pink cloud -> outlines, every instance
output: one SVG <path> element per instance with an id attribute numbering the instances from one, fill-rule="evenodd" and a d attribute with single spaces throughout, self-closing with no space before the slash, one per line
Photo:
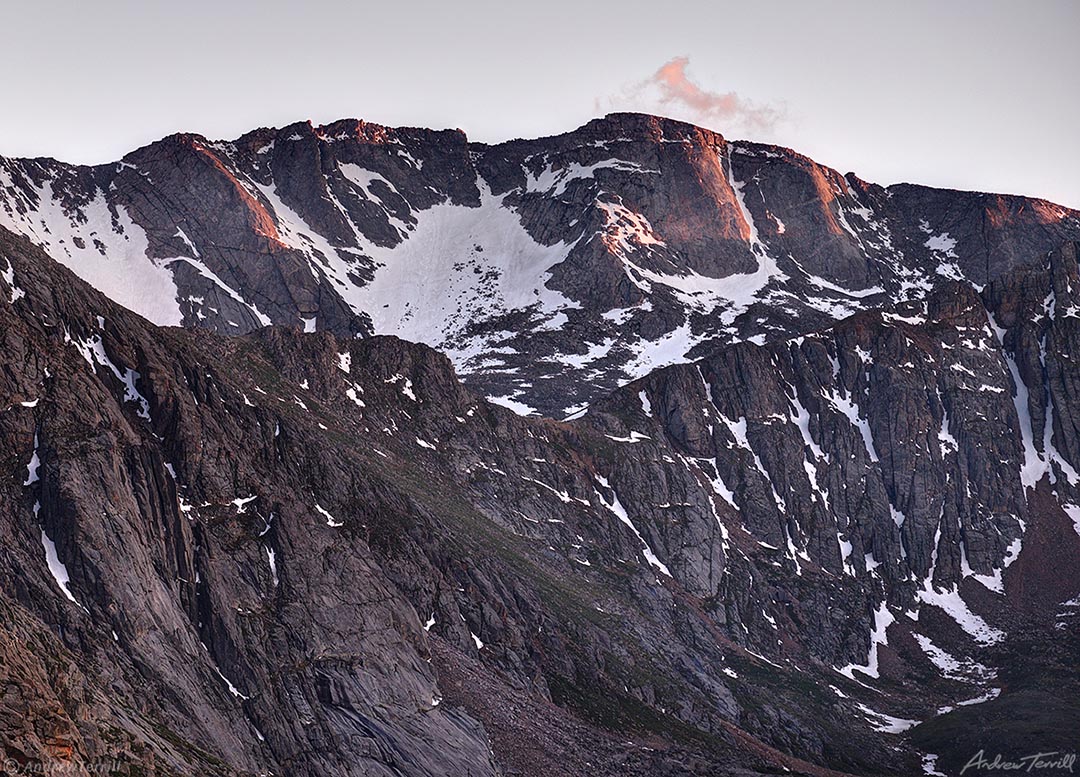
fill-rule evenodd
<path id="1" fill-rule="evenodd" d="M 771 132 L 784 117 L 784 112 L 776 107 L 758 104 L 745 99 L 733 91 L 724 93 L 711 91 L 702 87 L 687 75 L 689 57 L 681 56 L 672 59 L 661 66 L 652 76 L 625 89 L 621 94 L 608 98 L 608 106 L 613 108 L 641 110 L 668 114 L 723 131 L 737 130 L 764 133 Z"/>

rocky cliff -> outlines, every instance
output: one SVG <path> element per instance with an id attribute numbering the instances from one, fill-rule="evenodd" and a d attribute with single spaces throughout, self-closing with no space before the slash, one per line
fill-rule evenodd
<path id="1" fill-rule="evenodd" d="M 746 343 L 658 372 L 615 392 L 574 424 L 526 419 L 484 402 L 459 384 L 445 356 L 392 338 L 341 339 L 271 327 L 241 338 L 155 327 L 98 294 L 22 239 L 3 238 L 4 437 L 2 606 L 5 610 L 3 736 L 6 755 L 19 763 L 60 759 L 87 766 L 110 758 L 133 774 L 579 774 L 584 773 L 705 774 L 789 768 L 799 772 L 891 773 L 900 762 L 915 770 L 923 754 L 898 734 L 946 706 L 984 696 L 1007 704 L 1001 676 L 1024 665 L 1012 642 L 1038 633 L 1067 651 L 1052 666 L 1068 666 L 1071 629 L 1054 629 L 1060 602 L 1076 595 L 1075 434 L 1070 418 L 1078 280 L 1072 244 L 974 293 L 963 283 L 940 288 L 920 314 L 902 309 L 862 313 L 818 333 L 762 346 Z M 1061 571 L 1045 579 L 1047 544 Z"/>
<path id="2" fill-rule="evenodd" d="M 182 136 L 133 153 L 121 165 L 81 171 L 49 162 L 5 162 L 4 193 L 17 234 L 0 226 L 0 558 L 0 740 L 9 773 L 62 765 L 70 773 L 185 775 L 688 775 L 957 773 L 978 749 L 1022 753 L 1075 747 L 1080 649 L 1080 441 L 1077 424 L 1080 281 L 1075 214 L 1035 200 L 861 184 L 784 150 L 726 141 L 710 132 L 650 117 L 614 116 L 559 138 L 477 147 L 458 135 L 350 123 L 254 133 L 228 145 Z M 588 401 L 573 421 L 521 416 L 485 398 L 554 410 Z M 434 343 L 449 353 L 383 334 L 386 330 Z M 449 250 L 472 242 L 473 264 Z"/>
<path id="3" fill-rule="evenodd" d="M 618 385 L 726 341 L 781 339 L 822 328 L 859 310 L 924 295 L 940 284 L 959 279 L 979 287 L 1080 234 L 1080 214 L 1040 200 L 901 185 L 884 188 L 832 170 L 788 149 L 725 139 L 712 131 L 652 116 L 615 113 L 562 136 L 489 145 L 470 143 L 461 132 L 388 128 L 355 120 L 258 130 L 229 143 L 178 134 L 131 153 L 119 163 L 84 169 L 49 160 L 0 159 L 0 224 L 29 237 L 95 287 L 157 324 L 194 326 L 228 334 L 244 333 L 271 323 L 348 336 L 375 333 L 423 342 L 449 354 L 468 385 L 517 409 L 564 418 Z"/>

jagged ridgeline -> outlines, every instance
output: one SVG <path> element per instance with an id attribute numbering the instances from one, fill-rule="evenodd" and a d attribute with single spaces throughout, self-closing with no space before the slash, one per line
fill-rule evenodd
<path id="1" fill-rule="evenodd" d="M 58 763 L 78 774 L 181 775 L 689 775 L 957 773 L 979 749 L 1024 753 L 1076 747 L 1080 594 L 1080 293 L 1078 213 L 1035 199 L 863 183 L 792 152 L 653 117 L 619 114 L 558 137 L 482 146 L 455 132 L 386 128 L 357 121 L 256 131 L 230 143 L 176 135 L 96 169 L 42 160 L 0 160 L 0 435 L 4 472 L 0 480 L 0 740 L 8 771 Z"/>
<path id="2" fill-rule="evenodd" d="M 229 143 L 179 134 L 133 152 L 118 163 L 88 169 L 46 160 L 0 160 L 0 225 L 27 236 L 108 296 L 159 325 L 181 325 L 238 335 L 272 323 L 337 334 L 391 334 L 447 352 L 467 385 L 516 409 L 562 418 L 630 379 L 736 340 L 774 340 L 820 329 L 859 310 L 917 297 L 950 278 L 981 286 L 1080 235 L 1080 214 L 1044 201 L 898 185 L 885 188 L 836 172 L 785 148 L 727 140 L 712 131 L 648 115 L 614 114 L 566 135 L 493 145 L 469 143 L 462 132 L 387 128 L 350 119 L 318 128 L 302 122 L 279 130 L 257 130 Z"/>

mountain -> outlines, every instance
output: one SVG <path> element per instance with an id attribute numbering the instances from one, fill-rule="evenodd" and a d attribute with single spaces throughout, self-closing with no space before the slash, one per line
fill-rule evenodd
<path id="1" fill-rule="evenodd" d="M 1080 724 L 1076 667 L 1080 657 L 1080 275 L 1077 214 L 1040 201 L 900 186 L 883 189 L 840 176 L 786 150 L 726 141 L 711 132 L 651 117 L 614 115 L 564 137 L 477 147 L 460 135 L 350 123 L 254 132 L 230 145 L 173 137 L 104 168 L 78 169 L 47 161 L 5 161 L 6 225 L 0 228 L 0 406 L 0 675 L 0 740 L 9 770 L 61 764 L 73 774 L 227 775 L 566 775 L 957 774 L 975 753 L 1069 752 Z M 521 416 L 486 397 L 555 414 L 588 402 L 573 421 Z M 461 314 L 446 309 L 445 290 L 461 293 Z"/>
<path id="2" fill-rule="evenodd" d="M 448 354 L 469 386 L 518 410 L 562 418 L 628 380 L 732 341 L 781 339 L 820 329 L 859 310 L 922 296 L 940 283 L 960 279 L 980 287 L 1080 234 L 1080 214 L 1040 200 L 899 185 L 883 188 L 831 170 L 788 149 L 728 140 L 708 130 L 650 115 L 615 114 L 558 137 L 490 145 L 470 143 L 461 132 L 389 128 L 350 119 L 319 127 L 306 123 L 252 132 L 228 143 L 179 134 L 133 152 L 118 163 L 88 169 L 46 160 L 0 160 L 0 225 L 25 235 L 104 293 L 157 324 L 195 326 L 229 334 L 245 333 L 271 323 L 348 336 L 386 333 L 430 345 Z"/>

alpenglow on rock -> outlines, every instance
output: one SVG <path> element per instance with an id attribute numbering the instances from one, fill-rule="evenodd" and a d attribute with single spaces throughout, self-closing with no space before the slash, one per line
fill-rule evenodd
<path id="1" fill-rule="evenodd" d="M 178 134 L 131 153 L 118 163 L 85 169 L 47 160 L 0 159 L 0 224 L 28 237 L 108 296 L 160 325 L 196 326 L 227 334 L 245 333 L 271 323 L 344 336 L 389 333 L 448 353 L 468 385 L 519 410 L 563 418 L 615 386 L 728 341 L 777 339 L 816 329 L 868 307 L 923 296 L 936 285 L 957 279 L 979 286 L 1080 234 L 1080 213 L 1029 198 L 938 190 L 904 184 L 883 188 L 827 168 L 788 149 L 734 140 L 688 124 L 637 114 L 613 114 L 565 135 L 493 145 L 470 143 L 461 132 L 389 128 L 354 120 L 257 130 L 229 143 Z"/>
<path id="2" fill-rule="evenodd" d="M 0 745 L 6 768 L 163 775 L 560 775 L 958 774 L 973 752 L 1074 748 L 1080 686 L 1080 274 L 1075 213 L 1037 200 L 863 184 L 782 149 L 727 141 L 708 131 L 648 116 L 615 115 L 562 137 L 482 147 L 453 132 L 388 129 L 355 122 L 256 131 L 230 144 L 172 137 L 104 168 L 77 169 L 46 161 L 4 161 L 0 242 L 0 619 Z"/>

